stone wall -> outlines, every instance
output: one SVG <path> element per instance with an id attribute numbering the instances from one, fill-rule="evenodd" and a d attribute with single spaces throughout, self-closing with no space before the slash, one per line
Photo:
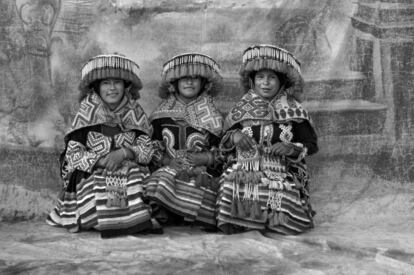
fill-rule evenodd
<path id="1" fill-rule="evenodd" d="M 6 146 L 8 147 L 0 147 L 0 221 L 11 221 L 44 218 L 47 213 L 51 210 L 56 201 L 58 192 L 60 191 L 61 185 L 59 170 L 58 154 L 55 150 L 48 149 L 16 147 Z"/>

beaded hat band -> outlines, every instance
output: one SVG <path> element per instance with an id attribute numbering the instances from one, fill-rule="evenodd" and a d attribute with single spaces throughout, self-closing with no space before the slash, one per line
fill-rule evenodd
<path id="1" fill-rule="evenodd" d="M 256 72 L 262 69 L 269 69 L 286 76 L 287 80 L 287 92 L 299 99 L 300 95 L 303 91 L 304 82 L 301 73 L 300 62 L 288 51 L 277 46 L 261 44 L 262 45 L 255 45 L 248 48 L 244 51 L 242 59 L 242 65 L 239 72 L 241 76 L 242 84 L 246 91 L 250 89 L 249 78 L 252 72 Z"/>
<path id="2" fill-rule="evenodd" d="M 80 90 L 84 92 L 90 91 L 91 89 L 90 85 L 97 80 L 108 78 L 117 78 L 122 79 L 131 83 L 130 94 L 138 96 L 138 92 L 142 87 L 142 83 L 139 77 L 139 66 L 133 61 L 121 55 L 117 54 L 108 54 L 106 55 L 99 55 L 92 58 L 82 67 L 81 74 L 81 81 L 79 87 Z"/>
<path id="3" fill-rule="evenodd" d="M 211 85 L 210 90 L 215 90 L 216 93 L 221 89 L 222 79 L 220 72 L 220 68 L 218 64 L 209 56 L 203 54 L 197 53 L 186 53 L 175 56 L 165 63 L 163 67 L 162 74 L 162 84 L 160 88 L 160 95 L 165 94 L 170 84 L 179 79 L 185 77 L 195 77 L 197 76 L 205 78 Z"/>

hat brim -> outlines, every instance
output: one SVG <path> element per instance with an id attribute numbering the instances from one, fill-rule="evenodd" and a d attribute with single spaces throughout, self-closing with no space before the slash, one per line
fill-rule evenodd
<path id="1" fill-rule="evenodd" d="M 213 96 L 220 92 L 223 86 L 223 80 L 220 74 L 207 65 L 201 63 L 189 64 L 187 63 L 173 68 L 164 73 L 162 77 L 162 82 L 159 88 L 159 97 L 165 98 L 170 93 L 169 89 L 172 83 L 184 77 L 201 77 L 206 79 L 208 83 L 211 83 L 211 87 L 209 88 L 208 93 Z"/>
<path id="2" fill-rule="evenodd" d="M 110 78 L 115 78 L 130 82 L 131 86 L 129 90 L 132 96 L 133 95 L 139 96 L 139 92 L 143 86 L 141 81 L 139 77 L 135 74 L 130 71 L 118 68 L 105 68 L 101 68 L 95 69 L 90 72 L 86 75 L 83 78 L 79 85 L 79 90 L 83 92 L 91 92 L 91 84 L 98 80 Z"/>
<path id="3" fill-rule="evenodd" d="M 239 71 L 241 78 L 241 85 L 246 92 L 251 89 L 249 79 L 252 73 L 257 72 L 263 69 L 267 69 L 275 71 L 276 73 L 280 73 L 285 75 L 288 83 L 288 88 L 287 86 L 288 93 L 295 97 L 299 102 L 303 93 L 304 81 L 302 75 L 292 66 L 287 63 L 273 59 L 267 58 L 258 58 L 249 61 L 242 65 Z"/>

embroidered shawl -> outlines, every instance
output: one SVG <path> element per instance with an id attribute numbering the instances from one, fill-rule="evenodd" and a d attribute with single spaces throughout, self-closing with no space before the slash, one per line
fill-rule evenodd
<path id="1" fill-rule="evenodd" d="M 222 116 L 214 104 L 211 96 L 205 94 L 199 96 L 194 100 L 186 105 L 180 101 L 172 94 L 159 105 L 155 111 L 151 114 L 150 119 L 151 122 L 156 119 L 169 117 L 173 119 L 181 119 L 187 122 L 193 128 L 206 130 L 212 134 L 219 137 L 222 132 L 223 118 Z"/>
<path id="2" fill-rule="evenodd" d="M 65 136 L 66 140 L 69 134 L 79 129 L 100 124 L 114 125 L 119 125 L 122 130 L 139 130 L 150 136 L 152 133 L 152 128 L 146 115 L 142 108 L 139 104 L 138 101 L 131 98 L 126 93 L 119 106 L 115 110 L 111 111 L 96 93 L 92 93 L 82 100 L 79 110 L 75 116 L 70 129 Z"/>
<path id="3" fill-rule="evenodd" d="M 250 89 L 229 112 L 224 123 L 224 130 L 226 131 L 236 124 L 246 120 L 261 120 L 273 122 L 284 123 L 291 121 L 311 121 L 308 113 L 299 102 L 292 97 L 288 97 L 284 92 L 270 101 L 267 101 L 255 93 L 255 92 Z"/>

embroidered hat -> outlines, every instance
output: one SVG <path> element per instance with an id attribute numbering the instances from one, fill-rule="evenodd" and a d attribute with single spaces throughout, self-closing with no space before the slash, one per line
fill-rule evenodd
<path id="1" fill-rule="evenodd" d="M 303 90 L 304 82 L 301 74 L 300 63 L 290 52 L 277 46 L 261 44 L 262 45 L 254 45 L 246 49 L 243 54 L 241 67 L 239 73 L 241 77 L 241 83 L 244 89 L 247 91 L 251 88 L 249 82 L 249 78 L 253 72 L 256 72 L 262 69 L 269 69 L 284 75 L 286 78 L 287 82 L 285 87 L 288 94 L 294 96 L 298 101 Z"/>
<path id="2" fill-rule="evenodd" d="M 82 67 L 81 74 L 81 81 L 79 85 L 80 91 L 86 93 L 91 91 L 91 85 L 97 80 L 108 78 L 117 78 L 122 79 L 131 83 L 129 91 L 134 98 L 138 98 L 139 96 L 138 92 L 142 87 L 142 83 L 139 77 L 139 66 L 133 61 L 120 54 L 107 54 L 105 55 L 99 55 L 92 58 Z"/>
<path id="3" fill-rule="evenodd" d="M 184 77 L 193 77 L 197 76 L 205 78 L 207 82 L 206 88 L 209 94 L 220 92 L 222 87 L 222 78 L 220 74 L 220 68 L 216 61 L 209 56 L 198 53 L 185 53 L 173 57 L 163 65 L 162 76 L 162 82 L 159 91 L 160 97 L 165 97 L 171 90 L 171 84 L 177 80 Z"/>

